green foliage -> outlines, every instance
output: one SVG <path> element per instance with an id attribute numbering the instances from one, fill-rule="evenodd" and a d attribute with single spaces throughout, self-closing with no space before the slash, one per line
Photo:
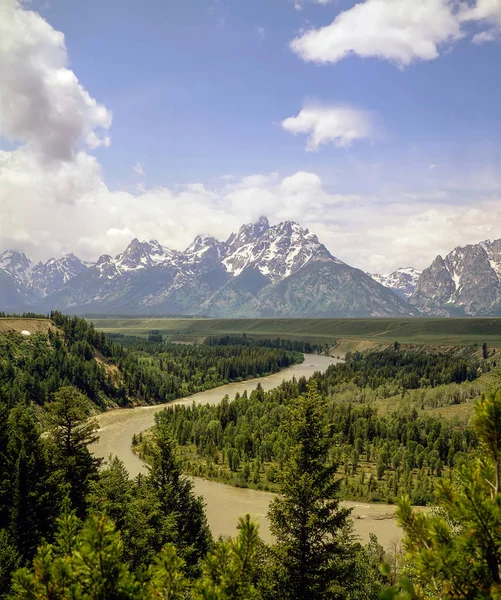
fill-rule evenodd
<path id="1" fill-rule="evenodd" d="M 38 333 L 28 338 L 13 332 L 0 334 L 0 393 L 10 407 L 20 402 L 32 402 L 44 406 L 61 387 L 69 385 L 76 387 L 101 409 L 111 403 L 125 406 L 132 399 L 151 404 L 171 400 L 215 387 L 221 384 L 269 374 L 303 360 L 302 354 L 277 347 L 228 345 L 220 346 L 162 344 L 160 338 L 150 341 L 124 336 L 107 337 L 83 319 L 65 316 L 54 311 L 50 316 L 57 328 L 49 329 L 47 334 Z"/>
<path id="2" fill-rule="evenodd" d="M 204 344 L 210 346 L 226 346 L 230 345 L 253 346 L 257 346 L 271 348 L 280 348 L 295 352 L 308 353 L 318 352 L 324 348 L 318 344 L 313 344 L 309 341 L 285 339 L 281 338 L 264 338 L 248 337 L 244 334 L 241 336 L 234 335 L 220 336 L 212 336 L 205 339 Z"/>
<path id="3" fill-rule="evenodd" d="M 46 421 L 49 428 L 48 435 L 55 467 L 61 471 L 64 481 L 68 487 L 68 491 L 72 506 L 76 509 L 79 516 L 84 517 L 86 510 L 86 497 L 89 491 L 90 482 L 97 479 L 100 460 L 95 458 L 87 447 L 98 440 L 96 433 L 98 426 L 96 420 L 88 420 L 87 399 L 77 388 L 67 386 L 60 389 L 54 396 L 54 401 L 46 405 L 47 411 Z"/>
<path id="4" fill-rule="evenodd" d="M 288 457 L 281 475 L 281 495 L 272 502 L 269 509 L 270 528 L 277 541 L 272 550 L 272 568 L 275 581 L 275 593 L 285 599 L 295 600 L 339 598 L 341 590 L 348 585 L 352 571 L 350 563 L 356 551 L 348 529 L 350 510 L 339 507 L 339 494 L 340 481 L 335 479 L 336 466 L 328 460 L 328 428 L 325 418 L 325 405 L 312 383 L 306 395 L 298 398 L 288 418 L 288 427 L 291 440 Z"/>
<path id="5" fill-rule="evenodd" d="M 256 557 L 259 539 L 257 525 L 255 525 L 247 514 L 244 518 L 240 518 L 238 527 L 239 533 L 236 539 L 217 543 L 214 548 L 204 561 L 202 578 L 195 584 L 194 600 L 251 600 L 258 597 L 257 591 L 252 581 L 256 570 Z"/>
<path id="6" fill-rule="evenodd" d="M 457 460 L 476 446 L 476 437 L 470 426 L 450 423 L 410 408 L 382 414 L 374 407 L 377 391 L 345 381 L 345 365 L 334 365 L 322 374 L 316 374 L 313 378 L 322 393 L 329 430 L 329 457 L 339 464 L 343 479 L 339 494 L 344 498 L 395 501 L 400 494 L 409 494 L 414 504 L 427 504 L 433 500 L 433 484 L 435 479 L 455 466 Z M 296 398 L 306 391 L 307 380 L 288 381 L 267 393 L 259 386 L 249 395 L 237 395 L 231 403 L 227 397 L 217 406 L 176 406 L 165 410 L 162 415 L 183 450 L 187 470 L 193 475 L 213 478 L 239 486 L 277 489 L 277 477 L 288 454 L 290 436 L 286 424 L 290 407 Z M 449 392 L 454 396 L 469 392 L 468 383 L 447 385 L 455 388 Z M 441 387 L 415 391 L 417 393 L 445 392 Z M 147 458 L 148 445 L 148 440 L 143 444 L 136 444 Z M 418 353 L 410 355 L 417 360 L 419 371 L 422 355 Z M 374 361 L 371 353 L 366 357 L 371 365 Z M 441 356 L 432 360 L 441 365 Z"/>
<path id="7" fill-rule="evenodd" d="M 499 487 L 499 475 L 501 451 L 501 391 L 482 396 L 475 408 L 474 427 L 480 443 L 481 451 L 476 458 L 466 462 L 460 467 L 454 480 L 441 480 L 437 486 L 436 499 L 439 510 L 428 514 L 412 512 L 408 498 L 404 498 L 399 502 L 398 517 L 406 533 L 405 543 L 410 559 L 410 575 L 415 584 L 412 597 L 450 600 L 469 599 L 501 599 L 501 497 Z"/>
<path id="8" fill-rule="evenodd" d="M 58 522 L 59 526 L 55 544 L 41 544 L 33 561 L 33 569 L 23 568 L 14 574 L 13 597 L 19 600 L 183 600 L 192 589 L 194 599 L 229 600 L 250 600 L 257 596 L 252 581 L 255 568 L 255 558 L 258 541 L 257 526 L 247 517 L 240 519 L 238 538 L 218 543 L 203 562 L 203 574 L 199 580 L 190 582 L 185 573 L 185 561 L 178 556 L 176 548 L 168 544 L 157 554 L 141 579 L 135 577 L 123 560 L 123 544 L 119 533 L 110 519 L 102 515 L 95 515 L 88 518 L 82 528 L 74 512 L 65 511 Z"/>

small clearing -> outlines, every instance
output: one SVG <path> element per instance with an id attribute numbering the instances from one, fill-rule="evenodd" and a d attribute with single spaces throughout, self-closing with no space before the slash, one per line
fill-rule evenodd
<path id="1" fill-rule="evenodd" d="M 28 337 L 28 335 L 33 335 L 37 333 L 47 333 L 49 329 L 53 329 L 54 326 L 50 320 L 46 319 L 13 318 L 7 317 L 9 318 L 0 318 L 0 334 L 2 333 L 14 331 L 22 334 Z"/>

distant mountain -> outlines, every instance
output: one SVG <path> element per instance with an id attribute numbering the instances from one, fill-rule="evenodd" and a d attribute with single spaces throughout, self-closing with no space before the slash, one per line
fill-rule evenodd
<path id="1" fill-rule="evenodd" d="M 378 274 L 373 274 L 372 278 L 383 286 L 388 288 L 406 301 L 413 293 L 417 284 L 417 282 L 422 272 L 412 267 L 407 267 L 405 268 L 400 268 L 386 275 Z"/>
<path id="2" fill-rule="evenodd" d="M 49 296 L 60 288 L 66 283 L 87 269 L 87 265 L 79 259 L 73 254 L 69 254 L 57 260 L 52 258 L 45 263 L 39 263 L 32 268 L 28 282 L 30 288 L 37 294 L 42 297 Z"/>
<path id="3" fill-rule="evenodd" d="M 271 226 L 264 216 L 256 222 L 244 225 L 225 242 L 206 236 L 199 236 L 182 252 L 171 250 L 153 239 L 148 242 L 134 239 L 124 251 L 115 257 L 103 254 L 95 264 L 86 264 L 71 254 L 60 259 L 33 266 L 25 256 L 18 253 L 4 253 L 0 258 L 0 268 L 19 285 L 18 293 L 25 294 L 33 306 L 45 310 L 55 308 L 71 312 L 175 314 L 218 316 L 302 316 L 306 317 L 351 316 L 413 316 L 418 312 L 398 296 L 365 273 L 344 263 L 332 255 L 316 236 L 296 223 L 288 221 Z M 9 294 L 9 304 L 15 302 L 17 298 L 12 290 Z M 18 301 L 24 306 L 24 296 Z"/>
<path id="4" fill-rule="evenodd" d="M 472 315 L 480 316 L 489 315 L 501 315 L 501 239 L 493 241 L 487 240 L 481 243 L 456 248 L 444 258 L 437 256 L 432 265 L 423 271 L 409 302 L 425 314 Z"/>

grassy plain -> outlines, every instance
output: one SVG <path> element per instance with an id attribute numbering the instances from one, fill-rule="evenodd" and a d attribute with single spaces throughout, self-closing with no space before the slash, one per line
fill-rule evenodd
<path id="1" fill-rule="evenodd" d="M 405 344 L 459 346 L 487 343 L 489 347 L 501 349 L 501 318 L 429 318 L 401 319 L 380 318 L 364 319 L 231 319 L 134 318 L 89 318 L 97 328 L 108 332 L 142 336 L 147 336 L 152 329 L 159 330 L 166 339 L 174 341 L 202 341 L 206 336 L 233 334 L 244 334 L 257 337 L 279 337 L 293 339 L 303 339 L 316 343 L 333 345 L 352 339 L 352 343 L 344 343 L 347 349 L 359 347 L 361 341 L 369 342 L 369 346 L 385 345 L 396 340 Z"/>

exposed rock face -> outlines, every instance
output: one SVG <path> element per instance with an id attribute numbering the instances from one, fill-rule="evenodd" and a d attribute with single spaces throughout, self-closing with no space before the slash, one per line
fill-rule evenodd
<path id="1" fill-rule="evenodd" d="M 55 308 L 80 313 L 105 312 L 109 313 L 200 314 L 211 316 L 400 316 L 417 314 L 415 309 L 363 272 L 353 268 L 331 255 L 315 235 L 294 222 L 288 221 L 271 226 L 264 216 L 256 222 L 244 225 L 224 243 L 207 236 L 197 236 L 184 252 L 179 252 L 166 248 L 154 239 L 147 242 L 134 239 L 122 253 L 115 257 L 103 254 L 95 264 L 86 264 L 72 255 L 32 267 L 25 255 L 4 254 L 4 263 L 24 276 L 17 276 L 16 282 L 27 292 L 34 293 L 41 300 L 32 301 L 34 306 L 44 310 Z"/>
<path id="2" fill-rule="evenodd" d="M 425 313 L 467 315 L 486 315 L 501 314 L 501 240 L 487 241 L 478 244 L 458 247 L 444 258 L 438 256 L 429 268 L 425 269 L 418 281 L 416 289 L 408 301 Z"/>

